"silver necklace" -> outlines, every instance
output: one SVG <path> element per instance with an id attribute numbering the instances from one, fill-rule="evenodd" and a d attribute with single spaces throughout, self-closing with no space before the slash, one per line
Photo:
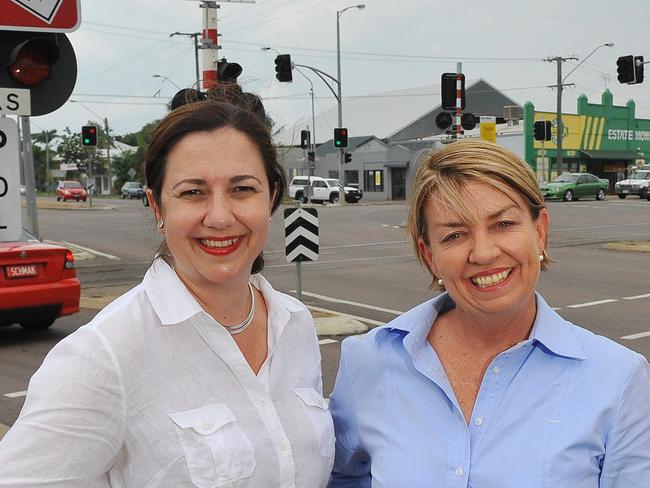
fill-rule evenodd
<path id="1" fill-rule="evenodd" d="M 248 284 L 251 296 L 251 307 L 249 312 L 247 316 L 241 323 L 233 325 L 223 325 L 217 321 L 217 323 L 226 329 L 231 335 L 235 335 L 240 333 L 247 329 L 252 322 L 255 314 L 255 295 L 250 281 Z"/>

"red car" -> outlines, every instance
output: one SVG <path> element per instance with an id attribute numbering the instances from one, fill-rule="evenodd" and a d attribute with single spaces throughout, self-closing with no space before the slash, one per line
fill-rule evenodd
<path id="1" fill-rule="evenodd" d="M 57 201 L 63 200 L 64 202 L 69 199 L 73 199 L 77 201 L 81 200 L 85 202 L 87 198 L 87 193 L 83 186 L 77 181 L 59 181 L 56 191 L 56 197 Z"/>
<path id="2" fill-rule="evenodd" d="M 78 312 L 80 307 L 80 283 L 76 276 L 73 253 L 67 248 L 57 245 L 43 243 L 24 230 L 19 241 L 0 242 L 0 327 L 18 323 L 26 329 L 44 329 L 52 325 L 57 318 Z"/>

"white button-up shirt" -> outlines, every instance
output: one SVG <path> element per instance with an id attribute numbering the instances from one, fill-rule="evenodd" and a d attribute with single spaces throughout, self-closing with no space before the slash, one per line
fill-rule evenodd
<path id="1" fill-rule="evenodd" d="M 306 307 L 293 298 L 276 291 L 258 274 L 250 280 L 263 294 L 268 310 L 269 354 L 257 377 L 252 371 L 229 333 L 205 312 L 166 263 L 158 259 L 148 271 L 142 283 L 105 308 L 88 324 L 55 345 L 31 380 L 25 404 L 18 420 L 0 443 L 0 487 L 97 488 L 261 487 L 308 488 L 325 486 L 332 465 L 334 440 L 332 423 L 322 392 L 319 348 L 312 319 Z"/>

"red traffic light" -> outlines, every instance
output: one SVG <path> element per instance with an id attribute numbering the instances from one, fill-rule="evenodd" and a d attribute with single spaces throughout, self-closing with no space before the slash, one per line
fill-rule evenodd
<path id="1" fill-rule="evenodd" d="M 15 46 L 9 56 L 9 72 L 13 79 L 19 83 L 29 86 L 35 86 L 40 84 L 46 80 L 50 73 L 51 64 L 55 62 L 59 59 L 59 51 L 56 43 L 49 39 L 41 38 L 32 38 Z"/>

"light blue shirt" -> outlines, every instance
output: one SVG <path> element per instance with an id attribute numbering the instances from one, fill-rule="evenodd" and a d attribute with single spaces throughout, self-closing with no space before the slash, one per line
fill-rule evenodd
<path id="1" fill-rule="evenodd" d="M 329 487 L 418 488 L 466 487 L 481 488 L 650 488 L 650 367 L 645 358 L 612 341 L 565 321 L 537 295 L 537 316 L 529 339 L 499 354 L 487 367 L 468 426 L 438 356 L 425 338 L 438 313 L 455 306 L 446 292 L 363 336 L 347 338 L 342 345 L 341 363 L 330 405 L 336 429 L 336 457 Z"/>

